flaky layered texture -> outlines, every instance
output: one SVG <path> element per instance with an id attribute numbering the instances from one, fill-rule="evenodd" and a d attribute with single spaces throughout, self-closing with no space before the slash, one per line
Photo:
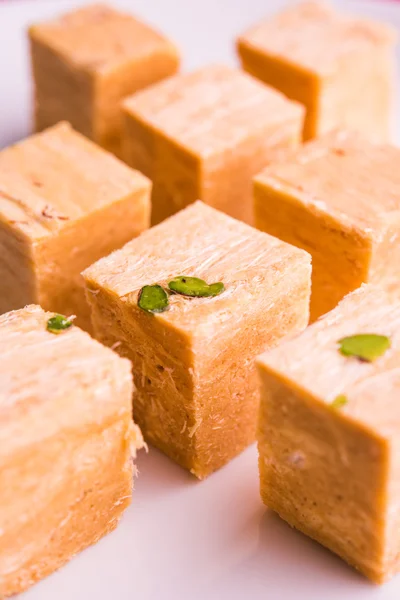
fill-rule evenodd
<path id="1" fill-rule="evenodd" d="M 251 179 L 262 168 L 277 158 L 282 149 L 294 147 L 299 143 L 304 113 L 303 107 L 289 100 L 278 92 L 261 84 L 242 72 L 224 66 L 212 65 L 188 74 L 173 77 L 133 96 L 124 102 L 125 126 L 125 159 L 128 164 L 146 174 L 153 182 L 152 207 L 152 223 L 156 224 L 200 198 L 207 204 L 247 223 L 253 223 L 253 210 L 251 198 Z"/>
<path id="2" fill-rule="evenodd" d="M 382 23 L 339 13 L 327 3 L 316 1 L 303 1 L 288 7 L 280 13 L 253 26 L 238 38 L 237 46 L 242 65 L 247 72 L 279 90 L 292 99 L 305 104 L 306 114 L 303 135 L 305 140 L 321 135 L 338 126 L 359 130 L 374 141 L 384 142 L 390 139 L 394 106 L 395 60 L 394 48 L 397 36 L 394 29 Z"/>
<path id="3" fill-rule="evenodd" d="M 90 319 L 82 285 L 81 271 L 99 258 L 120 247 L 148 227 L 150 216 L 150 182 L 141 174 L 132 170 L 73 130 L 68 124 L 63 123 L 0 152 L 0 312 L 23 307 L 30 303 L 36 303 L 48 310 L 52 310 L 68 315 L 77 315 L 79 325 L 89 329 Z"/>
<path id="4" fill-rule="evenodd" d="M 298 336 L 259 358 L 258 365 L 262 380 L 261 408 L 259 426 L 259 461 L 262 500 L 286 521 L 329 548 L 374 581 L 380 583 L 387 580 L 400 569 L 399 557 L 400 551 L 399 523 L 400 481 L 399 409 L 400 361 L 400 308 L 383 290 L 369 285 L 349 295 L 335 309 Z M 363 362 L 354 357 L 344 356 L 338 351 L 339 339 L 359 333 L 374 333 L 390 337 L 391 348 L 375 362 Z M 330 405 L 340 394 L 345 397 L 345 405 L 336 409 Z"/>
<path id="5" fill-rule="evenodd" d="M 178 70 L 180 61 L 177 49 L 166 37 L 131 15 L 118 12 L 109 7 L 97 4 L 78 9 L 49 22 L 33 25 L 29 31 L 35 88 L 35 126 L 39 131 L 55 124 L 61 120 L 67 120 L 78 130 L 109 151 L 121 155 L 120 103 L 122 99 L 145 87 L 173 74 Z"/>
<path id="6" fill-rule="evenodd" d="M 397 266 L 399 262 L 400 204 L 400 172 L 397 166 L 400 162 L 400 152 L 395 146 L 368 143 L 362 135 L 342 130 L 335 130 L 319 139 L 304 145 L 300 150 L 286 153 L 279 162 L 267 168 L 254 179 L 255 222 L 258 228 L 310 252 L 313 258 L 313 279 L 311 309 L 312 320 L 334 308 L 345 295 L 357 288 L 364 282 L 378 283 L 398 297 Z"/>
<path id="7" fill-rule="evenodd" d="M 96 337 L 108 345 L 118 344 L 117 352 L 132 359 L 136 390 L 133 405 L 134 415 L 147 439 L 198 477 L 203 478 L 230 460 L 254 440 L 259 394 L 254 359 L 259 352 L 274 345 L 286 335 L 300 331 L 307 325 L 310 288 L 310 259 L 307 254 L 251 228 L 201 203 L 197 202 L 94 265 L 84 272 Z M 169 311 L 155 315 L 146 314 L 137 305 L 139 289 L 145 284 L 158 283 L 166 286 L 169 280 L 176 275 L 197 276 L 209 282 L 223 281 L 226 289 L 221 295 L 213 298 L 188 298 L 171 294 Z"/>
<path id="8" fill-rule="evenodd" d="M 132 422 L 131 411 L 132 381 L 129 363 L 96 342 L 75 326 L 57 335 L 46 331 L 47 320 L 51 315 L 34 306 L 0 316 L 0 354 L 2 363 L 0 393 L 0 485 L 2 489 L 0 519 L 0 595 L 4 597 L 21 592 L 61 566 L 77 553 L 116 527 L 122 513 L 130 503 L 132 488 L 133 460 L 142 442 L 140 431 Z"/>

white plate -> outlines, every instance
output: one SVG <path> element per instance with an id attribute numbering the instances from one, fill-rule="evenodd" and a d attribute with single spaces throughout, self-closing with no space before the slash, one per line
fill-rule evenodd
<path id="1" fill-rule="evenodd" d="M 400 576 L 383 588 L 374 587 L 333 555 L 286 525 L 263 507 L 259 498 L 256 455 L 254 446 L 204 482 L 198 482 L 155 450 L 146 455 L 142 452 L 139 459 L 140 476 L 137 480 L 133 503 L 116 531 L 82 553 L 61 570 L 35 586 L 23 596 L 25 600 L 177 600 L 321 600 L 398 599 L 400 595 Z M 284 3 L 278 0 L 121 0 L 115 3 L 131 10 L 171 35 L 184 51 L 186 68 L 192 68 L 208 62 L 234 62 L 233 39 L 247 25 Z M 58 0 L 11 1 L 0 5 L 0 148 L 27 135 L 30 128 L 30 84 L 25 31 L 30 22 L 46 18 L 83 2 Z M 389 20 L 400 28 L 400 4 L 349 0 L 341 3 L 352 10 Z"/>

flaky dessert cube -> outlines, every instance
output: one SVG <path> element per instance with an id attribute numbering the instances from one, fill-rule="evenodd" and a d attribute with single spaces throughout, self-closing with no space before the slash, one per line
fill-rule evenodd
<path id="1" fill-rule="evenodd" d="M 0 358 L 2 367 L 0 377 L 0 594 L 2 598 L 21 592 L 60 567 L 76 554 L 115 528 L 131 499 L 135 452 L 142 444 L 141 432 L 133 423 L 131 414 L 132 384 L 131 365 L 59 315 L 44 312 L 40 307 L 31 305 L 21 310 L 0 316 Z"/>
<path id="2" fill-rule="evenodd" d="M 326 2 L 305 1 L 293 4 L 280 13 L 255 25 L 239 37 L 237 44 L 242 66 L 246 71 L 304 105 L 307 111 L 304 128 L 304 139 L 310 139 L 337 127 L 344 127 L 359 130 L 374 141 L 388 141 L 390 138 L 394 105 L 395 51 L 396 35 L 394 29 L 384 24 L 339 13 Z"/>
<path id="3" fill-rule="evenodd" d="M 188 74 L 178 75 L 133 96 L 124 102 L 125 126 L 125 159 L 128 164 L 140 170 L 153 181 L 152 206 L 152 223 L 156 224 L 198 199 L 236 218 L 251 223 L 253 219 L 251 195 L 251 178 L 262 168 L 277 157 L 281 149 L 296 146 L 300 139 L 304 112 L 303 107 L 290 101 L 274 90 L 263 85 L 246 74 L 224 66 L 212 65 Z"/>
<path id="4" fill-rule="evenodd" d="M 133 413 L 147 440 L 201 479 L 228 462 L 255 439 L 259 392 L 254 359 L 262 350 L 273 346 L 285 336 L 301 331 L 309 321 L 310 259 L 308 254 L 239 222 L 200 202 L 196 202 L 87 269 L 84 274 L 87 286 L 95 334 L 98 339 L 132 360 L 136 391 L 133 401 Z M 143 287 L 149 284 L 157 285 L 151 289 L 165 302 L 156 306 L 163 311 L 153 315 L 145 310 L 149 299 Z M 190 297 L 174 280 L 181 275 L 180 286 L 192 285 L 191 276 L 204 280 L 193 289 L 212 296 Z M 164 288 L 177 284 L 179 292 L 168 295 Z"/>
<path id="5" fill-rule="evenodd" d="M 120 247 L 149 226 L 150 214 L 150 182 L 141 174 L 132 170 L 76 132 L 68 124 L 60 124 L 0 152 L 0 313 L 19 308 L 31 303 L 40 304 L 46 309 L 69 315 L 77 315 L 79 324 L 86 328 L 90 325 L 89 313 L 82 285 L 81 271 L 99 258 Z"/>
<path id="6" fill-rule="evenodd" d="M 66 119 L 79 131 L 113 153 L 120 154 L 120 103 L 123 98 L 147 86 L 174 74 L 179 69 L 179 57 L 177 49 L 165 36 L 130 15 L 122 13 L 104 5 L 96 4 L 78 9 L 48 22 L 33 25 L 29 31 L 32 62 L 35 87 L 35 128 L 41 130 Z"/>
<path id="7" fill-rule="evenodd" d="M 384 582 L 400 569 L 399 505 L 400 453 L 399 418 L 400 371 L 400 306 L 381 289 L 368 283 L 343 299 L 338 307 L 298 336 L 261 357 L 258 362 L 262 383 L 261 406 L 259 429 L 259 462 L 262 498 L 266 504 L 290 524 L 329 548 L 378 584 Z"/>
<path id="8" fill-rule="evenodd" d="M 313 258 L 313 278 L 311 308 L 312 320 L 334 308 L 342 297 L 365 282 L 379 283 L 393 293 L 399 293 L 398 265 L 400 260 L 400 247 L 398 240 L 400 229 L 400 149 L 387 145 L 376 145 L 368 142 L 358 134 L 342 131 L 335 131 L 305 145 L 296 152 L 286 154 L 279 164 L 271 165 L 255 178 L 255 221 L 258 228 L 310 252 Z"/>

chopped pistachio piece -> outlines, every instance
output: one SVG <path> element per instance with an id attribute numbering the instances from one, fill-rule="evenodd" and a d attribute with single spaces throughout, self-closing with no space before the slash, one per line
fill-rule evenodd
<path id="1" fill-rule="evenodd" d="M 193 297 L 213 297 L 222 293 L 225 289 L 223 282 L 218 282 L 211 284 L 207 284 L 207 282 L 201 279 L 195 277 L 181 276 L 177 276 L 168 283 L 169 289 L 176 293 L 186 296 Z"/>
<path id="2" fill-rule="evenodd" d="M 161 313 L 169 309 L 169 301 L 167 293 L 160 285 L 157 284 L 153 285 L 147 285 L 141 288 L 138 298 L 137 305 L 143 310 L 150 313 Z"/>
<path id="3" fill-rule="evenodd" d="M 333 400 L 331 404 L 331 408 L 335 409 L 339 409 L 346 405 L 348 403 L 348 399 L 345 395 L 341 394 L 342 395 L 339 395 Z"/>
<path id="4" fill-rule="evenodd" d="M 353 356 L 363 361 L 371 362 L 382 356 L 390 347 L 390 339 L 386 336 L 374 334 L 359 334 L 342 338 L 338 342 L 340 346 L 339 351 L 345 356 Z"/>
<path id="5" fill-rule="evenodd" d="M 58 334 L 69 328 L 73 325 L 73 319 L 70 317 L 66 317 L 60 314 L 55 314 L 54 316 L 48 319 L 47 324 L 47 330 L 52 333 Z"/>

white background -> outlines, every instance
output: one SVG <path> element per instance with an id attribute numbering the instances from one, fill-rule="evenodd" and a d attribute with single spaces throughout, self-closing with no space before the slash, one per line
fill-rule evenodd
<path id="1" fill-rule="evenodd" d="M 155 450 L 140 454 L 138 478 L 132 506 L 126 513 L 118 529 L 95 546 L 85 551 L 60 571 L 34 587 L 23 596 L 24 600 L 276 600 L 395 600 L 400 598 L 400 576 L 381 589 L 369 583 L 330 553 L 290 528 L 262 506 L 258 492 L 256 453 L 254 446 L 206 481 L 198 482 Z M 157 26 L 174 39 L 184 52 L 186 70 L 210 62 L 234 62 L 233 41 L 236 35 L 248 25 L 284 3 L 277 0 L 123 0 L 113 3 L 128 9 Z M 82 2 L 57 0 L 32 0 L 28 2 L 13 0 L 0 6 L 0 148 L 27 135 L 30 130 L 30 86 L 25 29 L 30 22 L 49 17 Z M 348 1 L 338 3 L 354 11 L 380 17 L 400 26 L 400 3 Z"/>

